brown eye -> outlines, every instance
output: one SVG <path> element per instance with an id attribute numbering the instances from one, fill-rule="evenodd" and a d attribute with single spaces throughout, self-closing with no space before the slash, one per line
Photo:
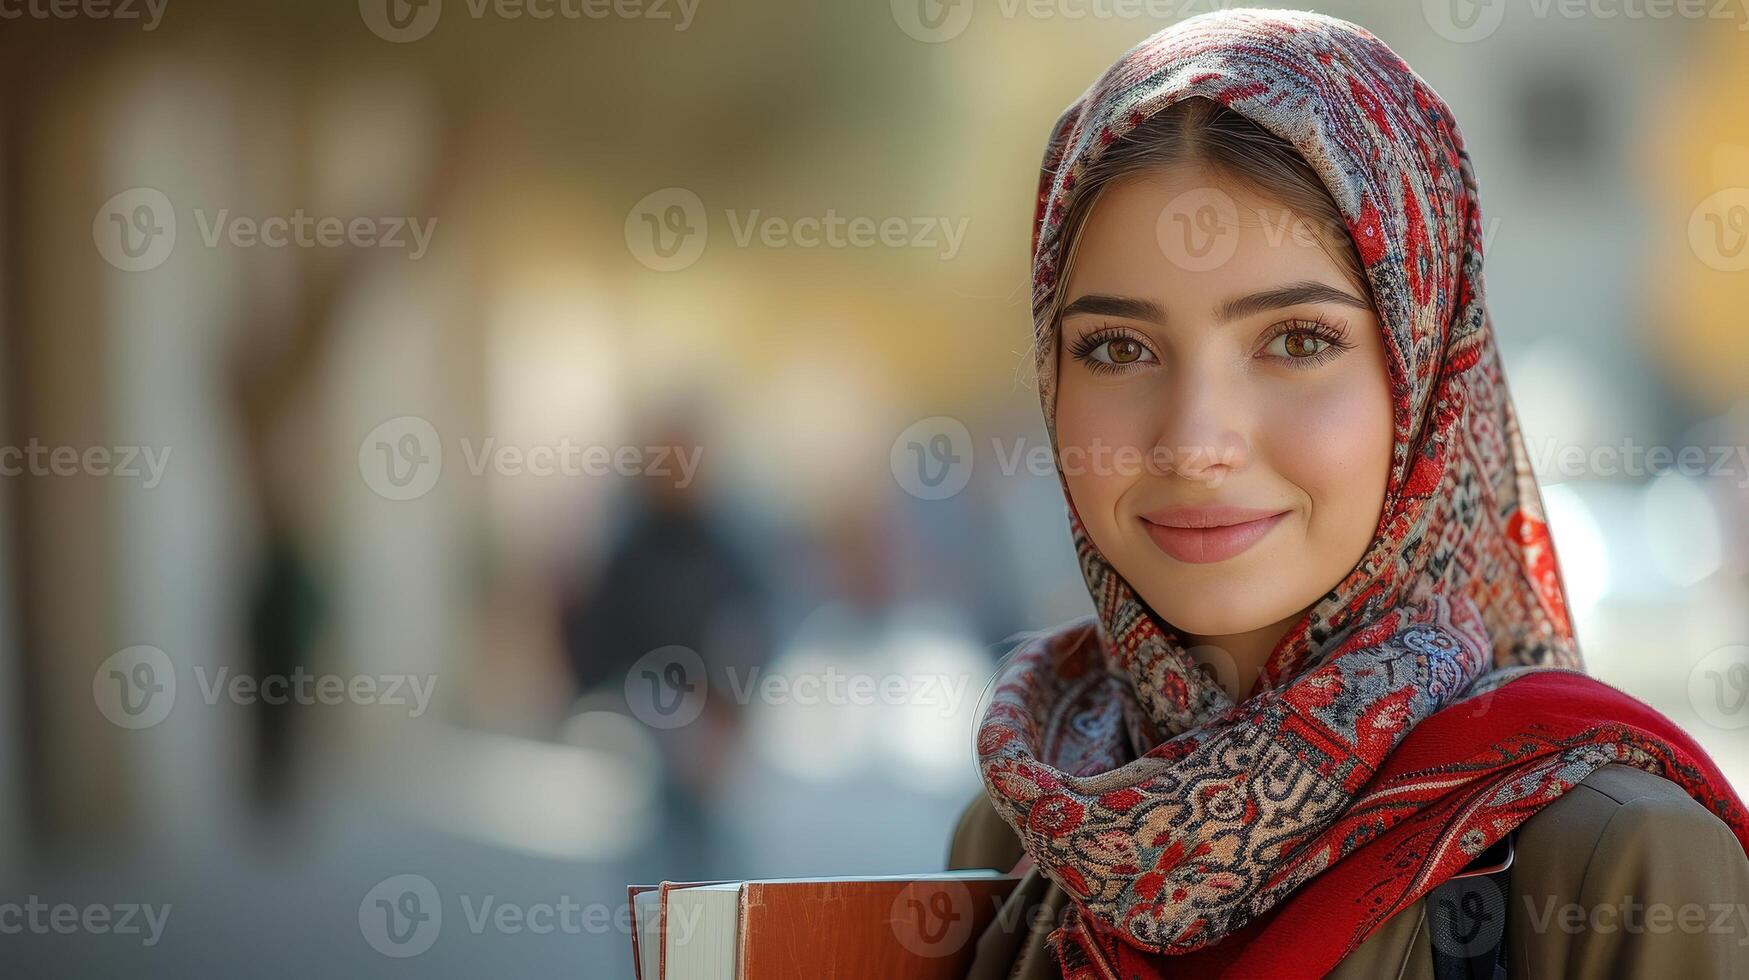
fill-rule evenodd
<path id="1" fill-rule="evenodd" d="M 1069 352 L 1091 370 L 1097 372 L 1127 371 L 1133 368 L 1138 369 L 1148 364 L 1158 363 L 1158 359 L 1141 339 L 1112 330 L 1102 330 L 1082 337 L 1072 345 Z"/>
<path id="2" fill-rule="evenodd" d="M 1340 356 L 1353 346 L 1346 338 L 1344 327 L 1312 320 L 1297 320 L 1278 324 L 1261 353 L 1280 364 L 1300 368 L 1314 367 Z"/>
<path id="3" fill-rule="evenodd" d="M 1288 356 L 1296 358 L 1314 357 L 1329 347 L 1329 341 L 1308 332 L 1293 332 L 1284 335 L 1284 347 Z"/>

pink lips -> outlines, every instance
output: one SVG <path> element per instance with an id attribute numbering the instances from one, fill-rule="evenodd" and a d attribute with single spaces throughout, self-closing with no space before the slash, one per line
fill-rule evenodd
<path id="1" fill-rule="evenodd" d="M 1226 506 L 1163 508 L 1140 516 L 1145 529 L 1157 546 L 1169 556 L 1187 563 L 1213 563 L 1231 558 L 1249 549 L 1288 514 L 1284 511 Z"/>

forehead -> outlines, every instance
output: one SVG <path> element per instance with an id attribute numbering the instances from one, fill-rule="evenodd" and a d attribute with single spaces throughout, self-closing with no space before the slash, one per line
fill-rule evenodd
<path id="1" fill-rule="evenodd" d="M 1287 203 L 1202 167 L 1174 167 L 1118 178 L 1105 188 L 1091 210 L 1076 249 L 1064 297 L 1067 301 L 1088 293 L 1108 293 L 1152 299 L 1163 306 L 1199 304 L 1290 281 L 1315 280 L 1339 286 L 1345 282 L 1341 266 L 1326 252 L 1312 216 L 1293 211 Z"/>

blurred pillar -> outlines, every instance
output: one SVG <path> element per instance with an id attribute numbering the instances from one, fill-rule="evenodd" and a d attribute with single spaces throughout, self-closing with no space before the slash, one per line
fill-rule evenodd
<path id="1" fill-rule="evenodd" d="M 93 446 L 106 444 L 102 302 L 91 282 L 107 270 L 94 248 L 91 232 L 97 152 L 94 99 L 75 63 L 71 30 L 25 38 L 19 29 L 5 46 L 4 122 L 0 169 L 0 300 L 4 305 L 2 446 Z M 94 702 L 91 678 L 112 651 L 109 486 L 97 476 L 49 477 L 27 475 L 4 477 L 13 629 L 7 637 L 7 667 L 20 681 L 11 704 L 0 710 L 0 723 L 11 717 L 22 764 L 26 821 L 36 843 L 49 843 L 117 829 L 126 821 L 129 797 L 120 737 L 127 734 L 105 723 Z"/>

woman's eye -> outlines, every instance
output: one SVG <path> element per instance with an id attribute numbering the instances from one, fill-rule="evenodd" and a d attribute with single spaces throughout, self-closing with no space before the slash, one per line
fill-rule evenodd
<path id="1" fill-rule="evenodd" d="M 1291 331 L 1274 339 L 1280 342 L 1280 352 L 1282 356 L 1298 359 L 1313 357 L 1327 350 L 1331 345 L 1329 341 L 1310 332 L 1302 331 Z M 1272 341 L 1272 352 L 1276 344 Z"/>
<path id="2" fill-rule="evenodd" d="M 1116 337 L 1104 340 L 1095 340 L 1091 343 L 1083 342 L 1079 354 L 1085 359 L 1093 361 L 1103 366 L 1124 367 L 1153 361 L 1154 357 L 1147 347 L 1139 341 L 1131 338 Z"/>
<path id="3" fill-rule="evenodd" d="M 1134 340 L 1120 339 L 1105 342 L 1101 347 L 1106 350 L 1106 359 L 1109 363 L 1124 364 L 1136 362 L 1142 359 L 1147 352 L 1143 346 Z"/>
<path id="4" fill-rule="evenodd" d="M 1263 353 L 1281 362 L 1298 367 L 1312 366 L 1338 356 L 1352 346 L 1338 328 L 1307 324 L 1288 327 L 1268 340 Z"/>

